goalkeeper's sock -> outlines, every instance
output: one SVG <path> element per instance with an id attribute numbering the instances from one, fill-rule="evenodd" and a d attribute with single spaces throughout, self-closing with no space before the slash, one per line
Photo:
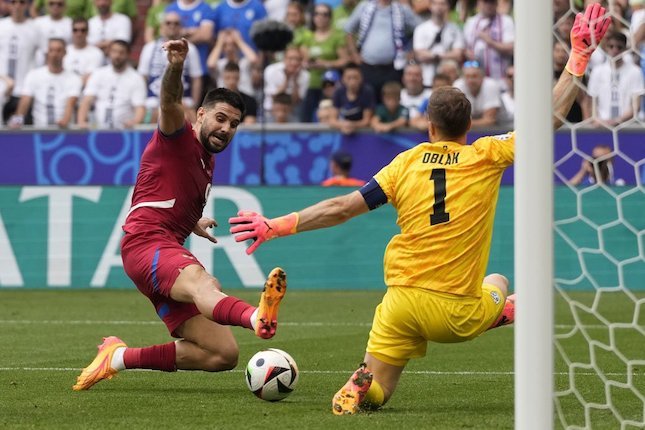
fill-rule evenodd
<path id="1" fill-rule="evenodd" d="M 385 398 L 383 389 L 380 385 L 377 380 L 372 380 L 370 387 L 360 405 L 361 409 L 371 410 L 375 410 L 381 407 L 384 403 Z"/>
<path id="2" fill-rule="evenodd" d="M 254 329 L 252 322 L 252 317 L 257 308 L 235 297 L 228 296 L 220 300 L 215 306 L 212 313 L 214 322 L 222 325 L 239 326 L 250 329 Z"/>
<path id="3" fill-rule="evenodd" d="M 133 368 L 143 369 L 160 370 L 170 372 L 176 371 L 176 345 L 174 341 L 169 343 L 141 348 L 126 348 L 123 354 L 123 362 L 126 369 L 135 369 Z"/>

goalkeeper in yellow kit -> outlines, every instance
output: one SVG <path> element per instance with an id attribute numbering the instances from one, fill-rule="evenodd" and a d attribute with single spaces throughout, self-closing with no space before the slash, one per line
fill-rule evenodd
<path id="1" fill-rule="evenodd" d="M 459 342 L 473 339 L 488 329 L 511 323 L 514 319 L 514 295 L 508 297 L 508 280 L 500 274 L 485 275 L 489 253 L 498 191 L 503 170 L 514 162 L 515 133 L 480 138 L 471 145 L 466 144 L 466 134 L 471 124 L 471 104 L 459 89 L 445 87 L 433 91 L 428 108 L 429 134 L 430 140 L 400 154 L 359 190 L 346 195 L 326 200 L 298 212 L 270 220 L 257 213 L 242 211 L 229 220 L 237 241 L 253 240 L 246 253 L 252 253 L 263 241 L 300 232 L 334 226 L 387 203 L 396 207 L 401 232 L 392 238 L 385 251 L 384 268 L 387 292 L 376 309 L 363 363 L 332 399 L 332 412 L 339 415 L 355 413 L 363 407 L 378 408 L 390 398 L 409 359 L 425 356 L 427 342 Z M 555 128 L 560 126 L 577 95 L 577 78 L 584 74 L 589 57 L 606 32 L 610 19 L 599 4 L 591 4 L 583 14 L 578 14 L 571 32 L 572 53 L 566 68 L 553 91 Z"/>

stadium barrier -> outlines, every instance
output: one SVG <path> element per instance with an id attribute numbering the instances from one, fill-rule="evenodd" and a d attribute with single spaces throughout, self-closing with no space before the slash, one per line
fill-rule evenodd
<path id="1" fill-rule="evenodd" d="M 205 239 L 190 237 L 186 245 L 225 288 L 260 287 L 271 268 L 278 265 L 286 269 L 292 289 L 383 289 L 383 253 L 390 237 L 398 232 L 394 209 L 388 205 L 335 228 L 288 237 L 265 244 L 252 256 L 246 256 L 244 244 L 236 243 L 228 231 L 227 219 L 242 208 L 261 212 L 271 217 L 312 204 L 321 199 L 345 193 L 348 189 L 313 187 L 246 187 L 214 186 L 203 214 L 215 217 L 220 226 L 213 231 L 220 243 L 213 244 Z M 119 246 L 124 218 L 129 209 L 132 187 L 120 186 L 0 186 L 0 287 L 41 288 L 135 288 L 122 270 Z M 572 280 L 566 288 L 577 290 L 592 289 L 594 282 L 604 285 L 617 285 L 620 277 L 628 289 L 645 290 L 645 264 L 615 264 L 613 259 L 622 260 L 638 255 L 638 242 L 631 231 L 625 228 L 610 228 L 591 235 L 589 223 L 608 223 L 620 212 L 622 219 L 635 225 L 642 224 L 645 211 L 645 198 L 622 199 L 618 208 L 610 189 L 597 188 L 582 196 L 583 219 L 576 215 L 577 196 L 568 187 L 557 187 L 555 194 L 556 219 L 573 218 L 572 222 L 560 226 L 561 233 L 556 237 L 556 278 Z M 501 187 L 488 271 L 503 273 L 513 279 L 513 187 Z"/>
<path id="2" fill-rule="evenodd" d="M 219 185 L 317 185 L 329 176 L 328 161 L 332 152 L 341 149 L 348 151 L 354 158 L 353 176 L 367 180 L 399 153 L 427 139 L 426 134 L 409 130 L 391 134 L 381 134 L 365 131 L 348 137 L 319 125 L 289 124 L 289 128 L 269 125 L 264 133 L 259 126 L 242 127 L 228 149 L 217 156 L 213 183 Z M 0 131 L 0 185 L 132 185 L 135 181 L 141 154 L 152 133 L 152 129 L 139 129 L 130 131 L 68 131 L 50 130 Z M 614 177 L 629 185 L 637 184 L 637 169 L 645 170 L 645 165 L 641 164 L 636 168 L 634 162 L 645 159 L 645 130 L 623 128 L 616 131 L 616 148 L 611 130 L 603 129 L 589 130 L 579 129 L 558 131 L 555 141 L 555 158 L 560 176 L 554 178 L 560 184 L 563 178 L 571 178 L 580 168 L 582 154 L 590 154 L 593 147 L 599 144 L 606 144 L 615 149 L 617 155 L 614 159 Z M 501 133 L 506 130 L 473 131 L 469 136 L 470 143 L 482 135 Z M 507 186 L 513 183 L 513 169 L 507 169 L 501 182 Z"/>

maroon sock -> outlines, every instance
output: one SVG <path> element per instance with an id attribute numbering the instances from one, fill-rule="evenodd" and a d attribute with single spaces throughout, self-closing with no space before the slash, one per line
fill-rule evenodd
<path id="1" fill-rule="evenodd" d="M 176 359 L 176 346 L 174 341 L 169 343 L 141 348 L 126 348 L 123 358 L 126 369 L 134 369 L 132 368 L 159 370 L 170 372 L 176 371 L 175 361 Z"/>
<path id="2" fill-rule="evenodd" d="M 256 308 L 238 298 L 229 296 L 222 299 L 216 304 L 213 310 L 213 320 L 217 323 L 223 325 L 239 326 L 252 329 L 250 318 Z"/>

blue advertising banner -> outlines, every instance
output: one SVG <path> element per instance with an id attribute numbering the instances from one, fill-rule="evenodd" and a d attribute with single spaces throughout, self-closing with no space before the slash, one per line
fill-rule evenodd
<path id="1" fill-rule="evenodd" d="M 227 150 L 217 155 L 213 183 L 221 185 L 316 185 L 329 176 L 328 159 L 334 151 L 342 149 L 352 154 L 354 159 L 353 176 L 367 180 L 399 153 L 427 139 L 423 133 L 408 131 L 393 134 L 361 133 L 349 136 L 325 129 L 290 130 L 270 129 L 264 133 L 257 128 L 240 130 Z M 150 130 L 123 131 L 57 132 L 52 131 L 18 132 L 0 132 L 0 185 L 132 185 L 135 181 L 141 155 L 152 134 Z M 614 177 L 631 186 L 644 176 L 638 169 L 645 170 L 645 130 L 623 130 L 562 130 L 555 135 L 555 153 L 556 183 L 573 177 L 580 167 L 582 154 L 590 154 L 595 145 L 604 144 L 614 149 Z M 513 171 L 508 168 L 501 182 L 507 185 L 513 183 Z M 469 143 L 492 132 L 472 132 L 469 137 Z"/>

